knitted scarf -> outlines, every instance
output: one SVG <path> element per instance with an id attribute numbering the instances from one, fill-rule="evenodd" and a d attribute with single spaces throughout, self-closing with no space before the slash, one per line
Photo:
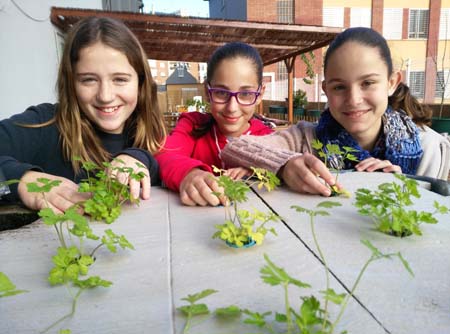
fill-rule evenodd
<path id="1" fill-rule="evenodd" d="M 341 148 L 344 146 L 351 147 L 359 151 L 352 153 L 357 157 L 359 161 L 372 157 L 383 160 L 389 160 L 392 164 L 400 166 L 403 173 L 410 174 L 415 174 L 423 154 L 423 151 L 420 144 L 418 128 L 408 115 L 402 110 L 394 111 L 389 106 L 382 117 L 383 130 L 376 142 L 375 146 L 371 152 L 362 149 L 356 141 L 332 116 L 328 108 L 323 112 L 316 128 L 316 136 L 325 146 L 327 143 L 338 144 Z M 356 163 L 351 161 L 339 161 L 338 166 L 330 160 L 331 165 L 335 168 L 353 169 Z"/>

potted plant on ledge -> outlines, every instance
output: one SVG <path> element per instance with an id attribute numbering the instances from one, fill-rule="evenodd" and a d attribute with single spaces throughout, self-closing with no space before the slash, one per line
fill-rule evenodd
<path id="1" fill-rule="evenodd" d="M 305 110 L 308 103 L 306 91 L 305 91 L 301 89 L 297 89 L 294 94 L 293 99 L 294 116 L 304 117 L 305 113 Z"/>

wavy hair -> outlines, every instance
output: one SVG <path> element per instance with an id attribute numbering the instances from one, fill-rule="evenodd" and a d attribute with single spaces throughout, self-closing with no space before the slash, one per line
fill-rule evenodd
<path id="1" fill-rule="evenodd" d="M 75 87 L 75 67 L 79 59 L 81 50 L 98 42 L 123 53 L 138 75 L 138 100 L 136 108 L 127 121 L 124 127 L 130 135 L 134 147 L 144 149 L 154 153 L 158 151 L 163 143 L 166 133 L 164 119 L 158 105 L 156 84 L 152 77 L 145 52 L 136 37 L 126 25 L 120 21 L 109 18 L 90 17 L 79 21 L 72 27 L 66 39 L 64 50 L 58 73 L 57 88 L 59 104 L 55 116 L 55 121 L 60 133 L 62 148 L 65 159 L 71 162 L 76 174 L 80 171 L 81 163 L 85 161 L 92 161 L 98 164 L 111 159 L 110 154 L 106 151 L 97 135 L 91 122 L 81 110 L 77 98 Z M 81 161 L 74 160 L 73 157 L 80 157 Z"/>

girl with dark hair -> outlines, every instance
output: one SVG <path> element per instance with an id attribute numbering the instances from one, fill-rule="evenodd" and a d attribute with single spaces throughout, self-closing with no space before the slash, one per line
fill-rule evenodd
<path id="1" fill-rule="evenodd" d="M 160 166 L 160 173 L 162 181 L 168 188 L 180 192 L 180 198 L 183 204 L 190 205 L 219 205 L 219 199 L 211 192 L 220 190 L 212 175 L 212 165 L 225 169 L 220 154 L 229 137 L 237 137 L 243 134 L 250 134 L 258 136 L 269 134 L 274 131 L 253 117 L 257 105 L 261 102 L 265 87 L 262 82 L 263 65 L 259 53 L 252 47 L 244 43 L 233 42 L 218 48 L 213 54 L 208 62 L 207 75 L 205 82 L 205 88 L 210 104 L 210 113 L 190 112 L 182 114 L 176 126 L 168 137 L 162 150 L 155 156 Z M 234 178 L 245 176 L 246 170 L 238 168 L 227 171 Z"/>
<path id="2" fill-rule="evenodd" d="M 324 58 L 324 79 L 322 87 L 328 99 L 328 107 L 322 114 L 317 124 L 301 122 L 284 131 L 259 139 L 246 136 L 229 144 L 222 153 L 222 157 L 229 166 L 254 166 L 263 167 L 276 172 L 294 190 L 305 193 L 318 193 L 328 197 L 331 193 L 330 188 L 318 179 L 318 175 L 329 185 L 334 185 L 335 180 L 328 169 L 314 154 L 311 144 L 314 139 L 320 140 L 324 146 L 328 143 L 355 148 L 359 162 L 345 161 L 344 169 L 354 169 L 361 171 L 401 172 L 447 179 L 450 165 L 450 144 L 445 138 L 428 127 L 431 119 L 431 112 L 420 104 L 410 93 L 408 87 L 401 82 L 401 72 L 394 71 L 389 48 L 385 39 L 371 28 L 350 28 L 339 34 L 329 47 Z M 328 161 L 336 169 L 332 161 Z"/>
<path id="3" fill-rule="evenodd" d="M 87 176 L 81 168 L 83 162 L 91 161 L 99 165 L 115 157 L 124 161 L 126 165 L 147 175 L 141 181 L 129 180 L 130 191 L 134 197 L 150 198 L 150 185 L 159 183 L 158 166 L 151 153 L 158 151 L 165 137 L 164 119 L 158 108 L 156 86 L 152 78 L 146 55 L 134 34 L 121 22 L 108 18 L 90 18 L 81 20 L 73 26 L 66 39 L 57 80 L 58 104 L 42 104 L 28 108 L 25 112 L 0 122 L 0 166 L 7 179 L 21 179 L 17 186 L 12 186 L 11 200 L 19 199 L 29 208 L 37 210 L 46 207 L 41 194 L 27 192 L 26 183 L 34 182 L 40 177 L 61 180 L 61 184 L 45 196 L 50 206 L 58 213 L 83 199 L 86 194 L 80 194 L 76 183 Z M 138 169 L 136 161 L 145 166 Z"/>

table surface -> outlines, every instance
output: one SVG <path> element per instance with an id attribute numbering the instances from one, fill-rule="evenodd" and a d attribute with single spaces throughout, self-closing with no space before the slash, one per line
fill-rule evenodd
<path id="1" fill-rule="evenodd" d="M 291 204 L 311 209 L 326 198 L 318 196 L 296 194 L 287 189 L 281 188 L 269 193 L 261 191 L 257 194 L 251 193 L 245 208 L 256 208 L 262 211 L 274 210 L 284 221 L 272 225 L 279 236 L 268 234 L 262 245 L 244 249 L 230 248 L 218 239 L 212 239 L 216 224 L 222 224 L 224 217 L 224 207 L 189 207 L 181 205 L 177 194 L 161 188 L 152 188 L 151 200 L 141 202 L 140 207 L 126 206 L 118 220 L 110 226 L 100 223 L 92 223 L 93 229 L 98 235 L 107 228 L 126 236 L 136 250 L 119 250 L 115 255 L 102 248 L 98 252 L 96 261 L 90 270 L 90 275 L 98 275 L 114 283 L 110 288 L 96 288 L 81 294 L 75 315 L 48 332 L 55 333 L 61 328 L 70 328 L 74 333 L 182 333 L 185 319 L 176 309 L 186 303 L 180 299 L 206 289 L 214 289 L 220 291 L 203 300 L 212 310 L 233 304 L 259 312 L 269 311 L 284 313 L 284 296 L 281 286 L 273 287 L 262 282 L 259 271 L 265 262 L 263 257 L 266 253 L 276 265 L 284 268 L 291 276 L 313 285 L 310 289 L 289 288 L 291 306 L 298 311 L 302 296 L 314 295 L 319 298 L 319 291 L 325 289 L 325 271 L 314 244 L 307 216 L 290 209 Z M 358 215 L 353 198 L 332 198 L 343 205 L 332 210 L 329 217 L 315 217 L 316 234 L 332 274 L 330 284 L 339 294 L 351 288 L 361 268 L 370 255 L 370 251 L 360 243 L 360 239 L 368 239 L 383 252 L 401 252 L 413 269 L 415 277 L 409 275 L 398 260 L 381 260 L 369 266 L 334 333 L 346 330 L 350 333 L 450 333 L 450 228 L 448 216 L 436 215 L 439 223 L 435 225 L 420 225 L 424 235 L 396 238 L 375 231 L 369 218 Z M 28 293 L 0 299 L 0 333 L 38 333 L 71 310 L 71 297 L 63 286 L 51 287 L 46 280 L 52 265 L 51 259 L 58 246 L 57 236 L 52 227 L 37 221 L 19 229 L 0 232 L 0 272 L 6 273 L 19 289 L 27 289 Z M 253 333 L 259 329 L 235 320 L 221 321 L 212 317 L 193 327 L 189 333 Z M 352 193 L 359 187 L 374 189 L 381 183 L 395 180 L 391 174 L 375 173 L 348 173 L 340 176 L 342 184 Z M 415 210 L 431 210 L 433 201 L 450 206 L 450 197 L 444 197 L 421 188 L 421 197 L 414 205 Z M 331 320 L 336 317 L 338 310 L 333 304 L 330 308 Z M 86 242 L 86 247 L 97 245 Z"/>

